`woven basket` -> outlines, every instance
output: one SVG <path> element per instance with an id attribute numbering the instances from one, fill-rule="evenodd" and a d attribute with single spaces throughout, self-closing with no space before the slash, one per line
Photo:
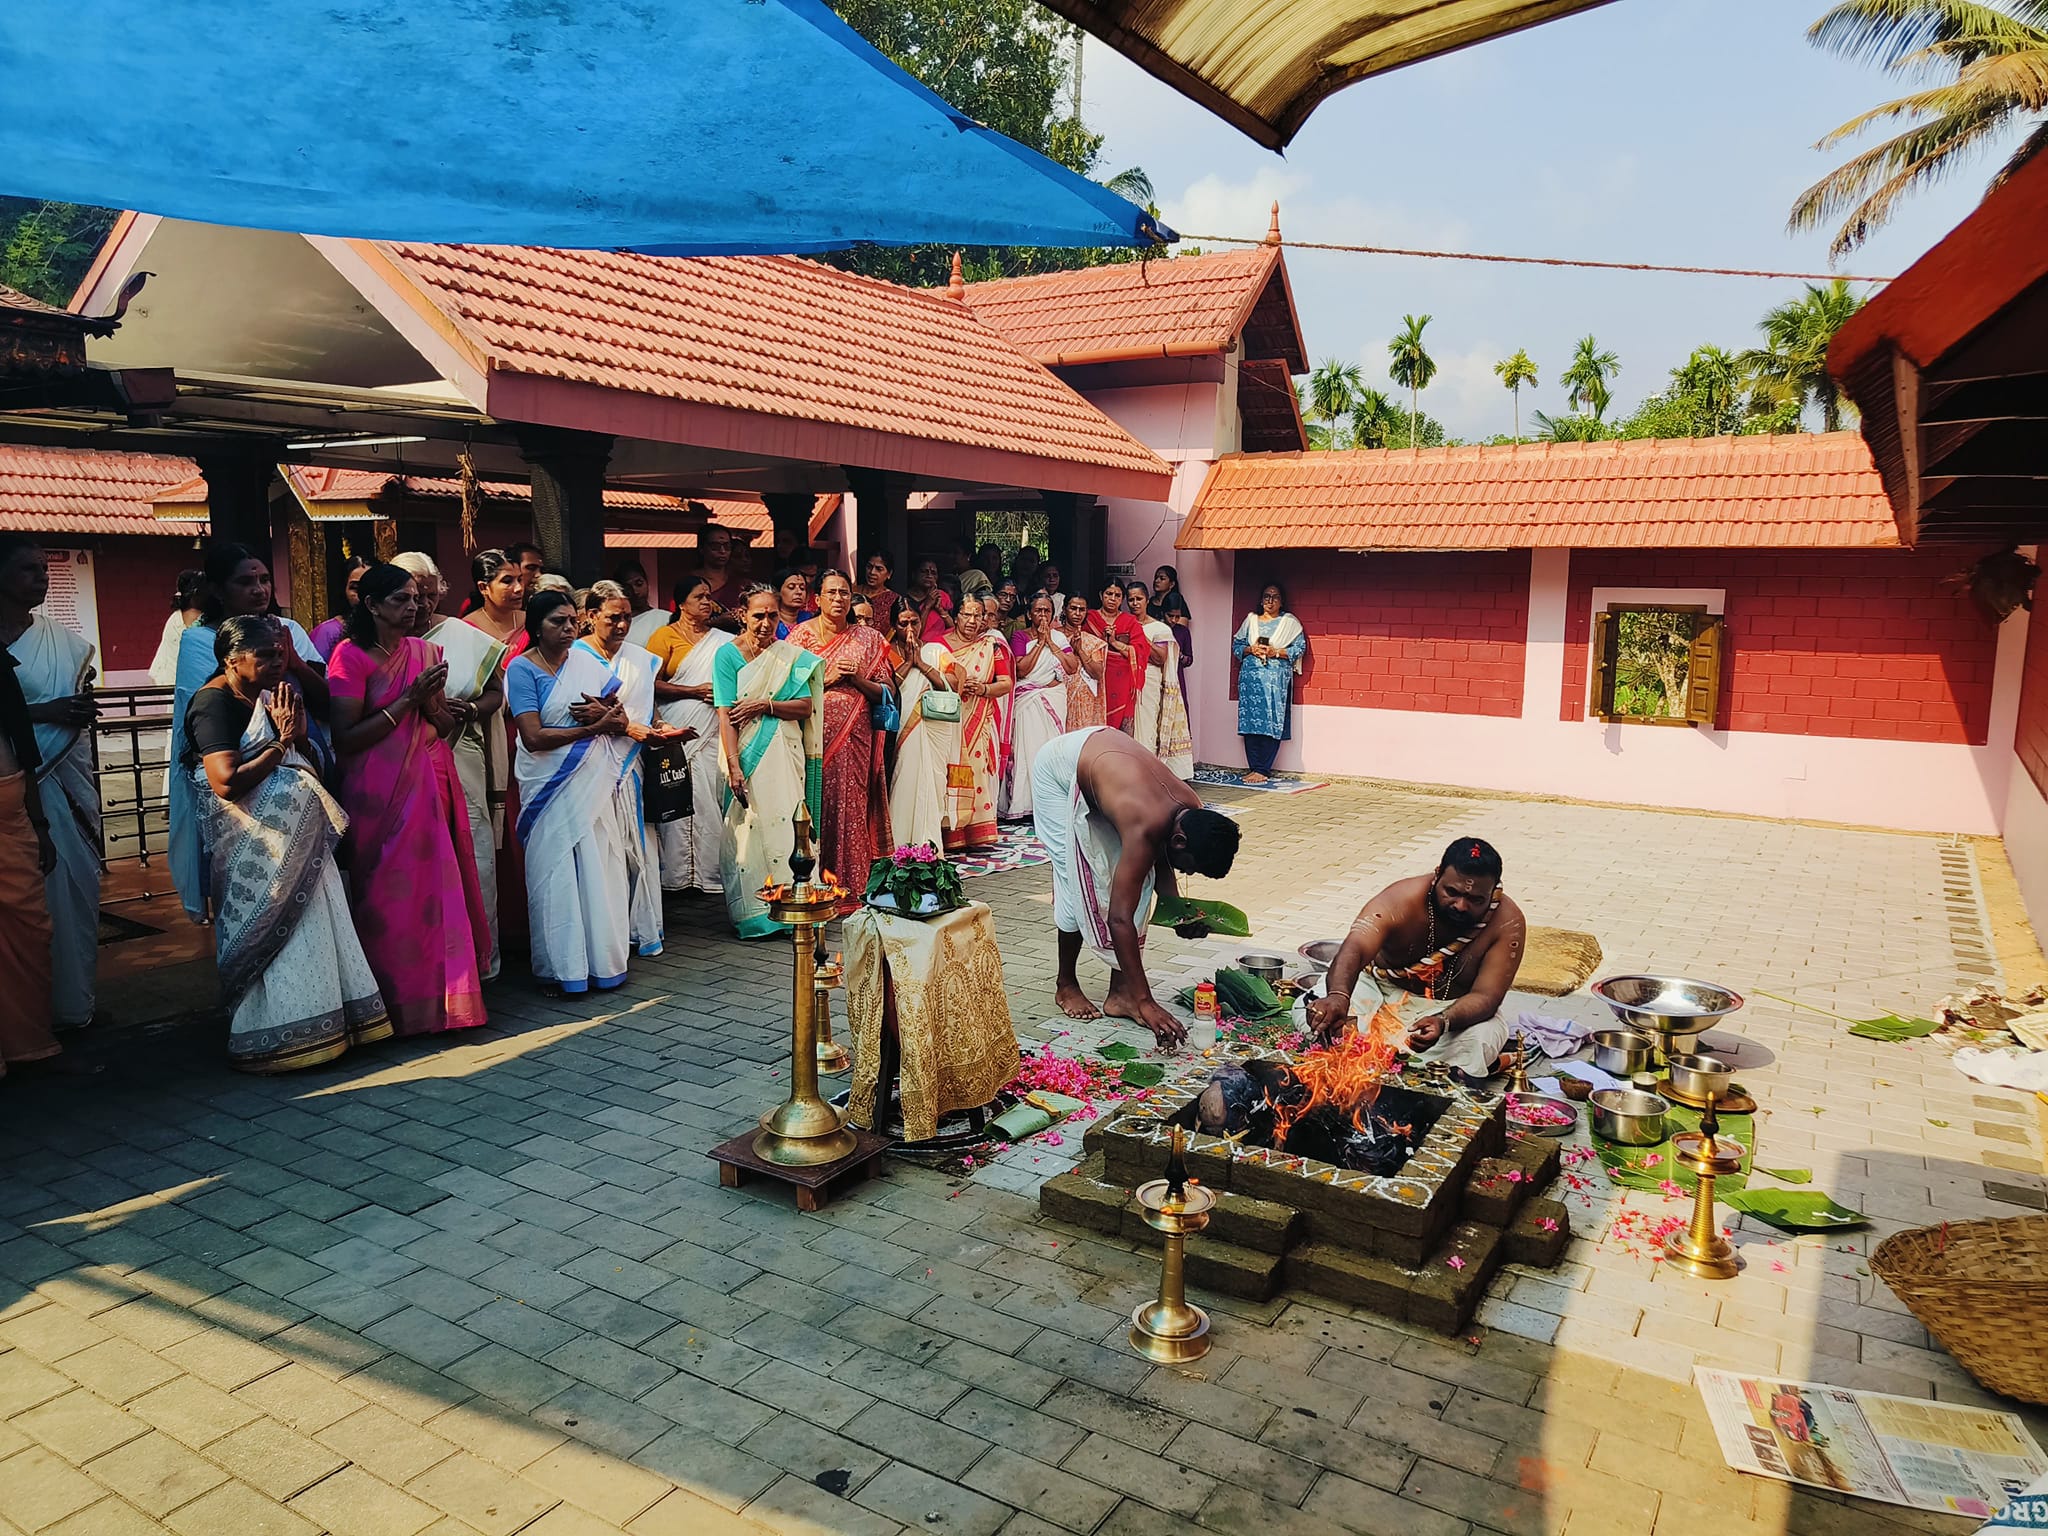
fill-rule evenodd
<path id="1" fill-rule="evenodd" d="M 1882 1240 L 1871 1255 L 1871 1271 L 1886 1283 L 1934 1338 L 1986 1389 L 2029 1403 L 2048 1406 L 2048 1267 L 2048 1215 L 1966 1221 L 1907 1230 Z"/>

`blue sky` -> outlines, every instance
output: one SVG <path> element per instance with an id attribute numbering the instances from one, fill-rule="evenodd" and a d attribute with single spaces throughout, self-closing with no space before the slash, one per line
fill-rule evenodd
<path id="1" fill-rule="evenodd" d="M 1277 196 L 1285 234 L 1300 239 L 1822 272 L 1828 238 L 1784 230 L 1791 199 L 1845 155 L 1810 147 L 1829 128 L 1906 88 L 1870 66 L 1848 64 L 1815 50 L 1803 37 L 1824 0 L 1618 0 L 1593 11 L 1353 86 L 1320 106 L 1283 156 L 1269 153 L 1092 39 L 1085 53 L 1084 117 L 1106 139 L 1101 174 L 1140 164 L 1154 180 L 1167 221 L 1183 232 L 1258 236 Z M 1290 250 L 1287 260 L 1311 357 L 1359 360 L 1369 383 L 1399 394 L 1385 378 L 1386 344 L 1405 312 L 1433 314 L 1427 335 L 1440 372 L 1422 402 L 1454 435 L 1472 439 L 1510 430 L 1510 400 L 1491 364 L 1522 346 L 1538 364 L 1541 387 L 1521 394 L 1525 433 L 1532 410 L 1563 411 L 1556 379 L 1578 337 L 1590 331 L 1621 358 L 1614 413 L 1634 409 L 1696 345 L 1752 346 L 1763 310 L 1799 291 L 1799 284 L 1746 279 L 1578 272 Z M 1945 186 L 1910 199 L 1896 222 L 1843 265 L 1846 272 L 1896 274 L 1969 212 L 2005 151 L 1971 162 Z"/>

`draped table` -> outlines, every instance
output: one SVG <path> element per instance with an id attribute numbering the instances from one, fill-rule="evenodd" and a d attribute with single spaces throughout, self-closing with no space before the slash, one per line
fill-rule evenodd
<path id="1" fill-rule="evenodd" d="M 848 1103 L 848 1119 L 857 1126 L 874 1130 L 887 1113 L 886 1078 L 899 1076 L 905 1142 L 932 1140 L 945 1114 L 987 1105 L 1016 1073 L 1021 1058 L 1009 1009 L 991 909 L 983 902 L 974 902 L 930 918 L 910 918 L 864 906 L 843 922 L 846 1008 L 857 1060 Z M 885 1071 L 886 1057 L 900 1063 L 896 1072 Z"/>

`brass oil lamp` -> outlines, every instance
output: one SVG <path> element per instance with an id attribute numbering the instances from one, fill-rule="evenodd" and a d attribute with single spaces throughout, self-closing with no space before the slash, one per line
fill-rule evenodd
<path id="1" fill-rule="evenodd" d="M 1175 1125 L 1166 1177 L 1143 1184 L 1135 1191 L 1145 1222 L 1165 1236 L 1158 1298 L 1133 1310 L 1129 1342 L 1136 1352 L 1161 1364 L 1185 1363 L 1201 1358 L 1210 1350 L 1210 1319 L 1203 1309 L 1186 1301 L 1184 1272 L 1186 1235 L 1205 1229 L 1216 1198 L 1210 1190 L 1188 1179 L 1184 1158 L 1184 1130 Z"/>
<path id="2" fill-rule="evenodd" d="M 1722 1279 L 1734 1276 L 1740 1267 L 1732 1244 L 1719 1232 L 1714 1212 L 1714 1188 L 1717 1177 L 1738 1174 L 1745 1149 L 1740 1142 L 1718 1135 L 1717 1093 L 1709 1092 L 1698 1131 L 1678 1133 L 1671 1138 L 1672 1159 L 1696 1176 L 1694 1211 L 1686 1230 L 1672 1233 L 1665 1241 L 1666 1264 L 1700 1279 Z"/>
<path id="3" fill-rule="evenodd" d="M 830 996 L 818 986 L 817 963 L 823 928 L 837 912 L 840 891 L 834 885 L 813 883 L 811 877 L 817 866 L 808 804 L 800 801 L 794 820 L 795 844 L 789 860 L 792 879 L 786 886 L 766 885 L 761 894 L 773 920 L 791 927 L 793 943 L 793 1029 L 789 1099 L 761 1119 L 761 1130 L 751 1143 L 754 1155 L 765 1162 L 786 1166 L 812 1166 L 839 1161 L 857 1150 L 857 1140 L 839 1112 L 819 1094 L 820 1046 L 818 1026 L 820 1000 Z"/>

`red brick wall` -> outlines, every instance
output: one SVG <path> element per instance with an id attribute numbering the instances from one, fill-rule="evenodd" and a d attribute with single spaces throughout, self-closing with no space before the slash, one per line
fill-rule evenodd
<path id="1" fill-rule="evenodd" d="M 2048 612 L 2044 612 L 2031 622 L 2024 660 L 2016 726 L 2015 751 L 2037 788 L 2048 797 Z"/>
<path id="2" fill-rule="evenodd" d="M 1726 592 L 1723 689 L 1717 725 L 1727 730 L 1983 745 L 1987 738 L 1997 634 L 1964 591 L 1941 584 L 1982 552 L 1961 548 L 1928 551 L 1802 552 L 1574 552 L 1571 565 L 1561 717 L 1585 719 L 1593 587 L 1721 588 Z"/>
<path id="3" fill-rule="evenodd" d="M 1308 661 L 1296 694 L 1299 703 L 1513 717 L 1521 714 L 1531 560 L 1526 552 L 1358 555 L 1276 552 L 1237 557 L 1235 623 L 1241 623 L 1266 581 L 1279 579 L 1309 639 Z"/>

